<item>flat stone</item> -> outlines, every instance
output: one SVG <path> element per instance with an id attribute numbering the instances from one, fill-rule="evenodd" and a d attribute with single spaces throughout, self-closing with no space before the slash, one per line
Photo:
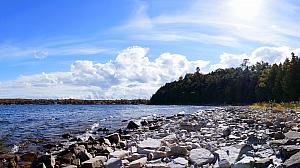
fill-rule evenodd
<path id="1" fill-rule="evenodd" d="M 186 159 L 182 157 L 177 157 L 179 158 L 176 158 L 172 161 L 176 164 L 179 164 L 184 166 L 188 166 L 188 160 L 186 160 Z"/>
<path id="2" fill-rule="evenodd" d="M 112 158 L 113 157 L 122 159 L 128 155 L 130 153 L 128 151 L 122 150 L 118 150 L 120 151 L 115 151 L 109 154 L 109 158 Z"/>
<path id="3" fill-rule="evenodd" d="M 147 161 L 147 157 L 142 157 L 144 158 L 141 158 L 130 163 L 129 164 L 129 168 L 140 168 L 146 165 Z"/>
<path id="4" fill-rule="evenodd" d="M 190 152 L 189 158 L 190 158 L 191 163 L 196 164 L 194 165 L 200 166 L 204 165 L 208 163 L 212 163 L 213 159 L 214 161 L 214 157 L 213 155 L 209 150 L 202 148 L 198 148 L 196 149 L 192 149 Z"/>
<path id="5" fill-rule="evenodd" d="M 147 149 L 158 149 L 161 145 L 161 140 L 149 138 L 147 139 L 142 141 L 138 144 L 137 145 L 138 148 Z"/>
<path id="6" fill-rule="evenodd" d="M 121 168 L 122 166 L 122 161 L 118 158 L 110 158 L 110 160 L 109 158 L 105 164 L 105 168 Z"/>

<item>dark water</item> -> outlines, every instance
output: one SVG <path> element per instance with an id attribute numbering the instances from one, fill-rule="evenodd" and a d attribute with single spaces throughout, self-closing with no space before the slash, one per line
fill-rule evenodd
<path id="1" fill-rule="evenodd" d="M 51 141 L 52 142 L 61 140 L 61 135 L 65 133 L 71 133 L 72 135 L 83 136 L 89 136 L 90 133 L 100 127 L 106 127 L 113 130 L 126 126 L 127 122 L 121 121 L 124 120 L 140 119 L 141 117 L 166 116 L 174 114 L 183 111 L 187 113 L 200 111 L 212 107 L 190 106 L 161 106 L 139 105 L 4 105 L 0 106 L 0 152 L 9 150 L 10 151 L 18 150 L 18 146 L 22 144 L 31 148 L 37 147 L 42 143 Z"/>

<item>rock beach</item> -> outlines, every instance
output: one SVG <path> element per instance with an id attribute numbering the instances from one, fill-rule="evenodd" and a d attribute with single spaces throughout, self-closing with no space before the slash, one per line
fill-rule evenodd
<path id="1" fill-rule="evenodd" d="M 77 168 L 95 168 L 99 167 L 114 168 L 135 168 L 144 167 L 148 168 L 199 167 L 219 168 L 244 167 L 299 167 L 300 163 L 300 134 L 299 129 L 300 125 L 299 114 L 288 110 L 284 111 L 262 110 L 251 109 L 246 107 L 221 107 L 193 113 L 181 113 L 177 115 L 169 116 L 157 116 L 151 119 L 143 119 L 140 126 L 133 121 L 129 121 L 126 128 L 122 128 L 114 133 L 107 133 L 99 132 L 99 136 L 90 137 L 85 141 L 70 134 L 63 135 L 68 139 L 74 137 L 70 140 L 65 140 L 71 144 L 59 146 L 53 144 L 45 146 L 51 153 L 39 153 L 31 152 L 23 154 L 21 157 L 9 156 L 1 156 L 0 166 L 16 168 L 19 167 L 39 167 L 54 168 L 58 167 Z"/>

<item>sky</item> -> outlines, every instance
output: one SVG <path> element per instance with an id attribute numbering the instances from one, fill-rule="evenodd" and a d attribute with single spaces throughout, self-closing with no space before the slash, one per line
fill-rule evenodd
<path id="1" fill-rule="evenodd" d="M 81 0 L 0 0 L 0 98 L 67 98 L 90 99 L 121 99 L 150 98 L 158 88 L 168 82 L 172 82 L 187 73 L 195 72 L 196 67 L 200 67 L 202 73 L 208 73 L 219 68 L 237 67 L 241 64 L 243 59 L 248 58 L 251 64 L 262 61 L 266 61 L 270 63 L 280 63 L 290 56 L 291 51 L 300 55 L 300 2 L 296 0 L 165 0 L 113 0 L 107 1 L 91 0 L 87 1 Z"/>

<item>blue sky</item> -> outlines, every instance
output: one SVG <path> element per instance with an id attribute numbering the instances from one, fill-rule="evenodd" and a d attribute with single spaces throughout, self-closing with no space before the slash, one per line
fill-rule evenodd
<path id="1" fill-rule="evenodd" d="M 113 0 L 107 1 L 91 0 L 87 1 L 79 0 L 51 0 L 47 1 L 30 0 L 26 1 L 16 0 L 1 0 L 0 5 L 0 97 L 49 98 L 85 98 L 89 99 L 140 98 L 148 98 L 163 84 L 174 80 L 188 72 L 193 72 L 197 66 L 201 67 L 202 72 L 206 73 L 215 69 L 238 66 L 244 58 L 249 58 L 252 63 L 259 61 L 267 61 L 273 63 L 282 62 L 292 51 L 299 54 L 300 35 L 299 31 L 300 25 L 300 3 L 295 0 L 280 1 L 276 0 L 174 0 L 153 1 L 131 0 Z"/>

